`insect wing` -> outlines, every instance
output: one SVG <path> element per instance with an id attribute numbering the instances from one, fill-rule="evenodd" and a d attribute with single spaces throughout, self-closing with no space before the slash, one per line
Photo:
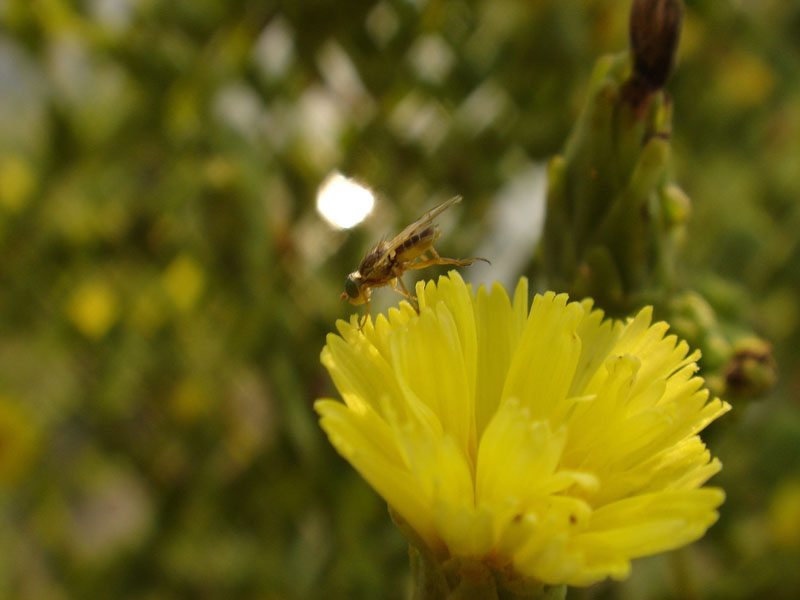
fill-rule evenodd
<path id="1" fill-rule="evenodd" d="M 375 265 L 375 268 L 389 260 L 397 249 L 408 239 L 431 225 L 437 216 L 455 204 L 461 202 L 462 196 L 456 196 L 431 209 L 424 214 L 389 241 L 386 245 L 383 255 Z"/>
<path id="2" fill-rule="evenodd" d="M 382 240 L 367 252 L 359 265 L 358 270 L 362 276 L 368 279 L 377 265 L 381 264 L 381 263 L 387 254 L 388 243 Z"/>

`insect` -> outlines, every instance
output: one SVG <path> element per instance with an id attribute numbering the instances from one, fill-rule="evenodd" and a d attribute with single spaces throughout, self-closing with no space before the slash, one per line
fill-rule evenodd
<path id="1" fill-rule="evenodd" d="M 394 290 L 406 297 L 416 306 L 416 299 L 407 289 L 401 278 L 405 270 L 416 270 L 439 264 L 451 264 L 459 266 L 467 266 L 478 260 L 490 263 L 484 258 L 453 259 L 441 257 L 432 246 L 441 233 L 433 219 L 462 199 L 459 195 L 440 204 L 427 212 L 389 241 L 381 241 L 367 252 L 356 270 L 348 275 L 345 282 L 345 290 L 341 295 L 341 300 L 347 300 L 354 305 L 366 304 L 366 312 L 360 328 L 364 325 L 369 314 L 371 289 L 390 284 Z"/>

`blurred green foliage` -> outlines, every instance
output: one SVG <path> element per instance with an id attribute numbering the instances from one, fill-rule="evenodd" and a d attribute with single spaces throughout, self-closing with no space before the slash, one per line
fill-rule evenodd
<path id="1" fill-rule="evenodd" d="M 500 189 L 529 165 L 541 163 L 561 149 L 586 93 L 586 81 L 597 56 L 626 47 L 628 2 L 619 0 L 334 1 L 2 0 L 0 9 L 0 599 L 404 598 L 408 584 L 407 550 L 380 500 L 326 443 L 310 407 L 313 398 L 334 393 L 317 359 L 326 333 L 352 310 L 337 299 L 343 281 L 367 246 L 450 194 L 463 194 L 459 225 L 442 245 L 454 255 L 469 255 L 483 236 L 503 235 L 487 216 Z M 776 391 L 757 403 L 740 405 L 711 431 L 710 445 L 726 466 L 716 481 L 729 493 L 720 521 L 704 540 L 685 550 L 637 562 L 630 581 L 569 592 L 574 598 L 797 598 L 800 588 L 800 368 L 800 46 L 800 6 L 793 2 L 689 0 L 676 71 L 666 86 L 674 99 L 673 175 L 693 201 L 680 278 L 697 291 L 731 337 L 754 330 L 773 342 L 781 380 Z M 314 211 L 316 188 L 336 168 L 380 191 L 375 218 L 350 233 L 332 230 Z"/>

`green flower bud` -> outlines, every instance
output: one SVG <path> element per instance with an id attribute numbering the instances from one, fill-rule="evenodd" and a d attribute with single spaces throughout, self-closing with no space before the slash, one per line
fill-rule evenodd
<path id="1" fill-rule="evenodd" d="M 688 221 L 691 211 L 691 201 L 685 192 L 677 184 L 668 184 L 662 191 L 661 197 L 665 218 L 665 225 L 669 228 L 682 225 Z"/>

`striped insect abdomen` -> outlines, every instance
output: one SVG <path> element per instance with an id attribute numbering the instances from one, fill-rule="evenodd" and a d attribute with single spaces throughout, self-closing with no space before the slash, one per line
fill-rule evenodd
<path id="1" fill-rule="evenodd" d="M 432 225 L 411 236 L 396 248 L 393 262 L 400 265 L 411 262 L 421 255 L 430 248 L 432 247 L 434 242 L 439 235 L 438 229 Z"/>

